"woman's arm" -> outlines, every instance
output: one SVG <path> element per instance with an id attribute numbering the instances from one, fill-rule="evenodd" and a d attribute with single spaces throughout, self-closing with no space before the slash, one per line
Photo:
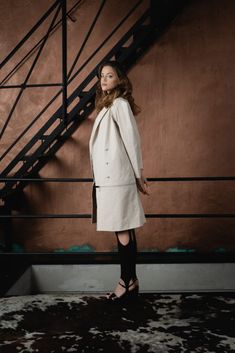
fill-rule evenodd
<path id="1" fill-rule="evenodd" d="M 113 116 L 118 125 L 121 136 L 127 152 L 133 168 L 135 174 L 137 186 L 140 191 L 145 194 L 149 195 L 148 190 L 147 180 L 144 176 L 143 169 L 143 164 L 140 138 L 137 125 L 132 111 L 130 105 L 128 101 L 124 99 L 118 99 L 113 106 L 114 108 L 114 112 Z"/>
<path id="2" fill-rule="evenodd" d="M 113 117 L 117 124 L 119 128 L 120 134 L 128 155 L 133 168 L 136 179 L 141 177 L 141 169 L 143 169 L 143 163 L 141 149 L 140 138 L 136 122 L 129 103 L 126 99 L 119 98 L 114 102 L 113 109 Z"/>

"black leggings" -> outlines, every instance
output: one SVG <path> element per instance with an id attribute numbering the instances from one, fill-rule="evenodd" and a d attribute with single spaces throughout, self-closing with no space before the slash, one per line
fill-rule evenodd
<path id="1" fill-rule="evenodd" d="M 120 257 L 121 273 L 121 278 L 124 282 L 126 287 L 127 288 L 131 279 L 134 280 L 137 278 L 136 273 L 136 264 L 137 244 L 135 235 L 135 231 L 134 229 L 130 229 L 128 230 L 129 236 L 129 242 L 125 245 L 123 245 L 120 241 L 118 237 L 118 232 L 115 232 L 117 238 L 119 257 Z"/>

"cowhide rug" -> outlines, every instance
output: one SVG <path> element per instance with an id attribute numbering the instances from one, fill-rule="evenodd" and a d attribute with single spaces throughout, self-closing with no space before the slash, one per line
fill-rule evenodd
<path id="1" fill-rule="evenodd" d="M 108 303 L 102 296 L 83 296 L 74 294 L 56 295 L 36 295 L 0 298 L 0 353 L 26 353 L 30 352 L 49 353 L 71 352 L 94 353 L 118 353 L 122 352 L 141 353 L 174 353 L 200 353 L 235 352 L 235 294 L 141 294 L 137 302 L 130 305 L 116 305 Z"/>

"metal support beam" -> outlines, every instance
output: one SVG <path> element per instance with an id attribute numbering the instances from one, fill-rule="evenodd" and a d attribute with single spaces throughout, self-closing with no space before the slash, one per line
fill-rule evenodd
<path id="1" fill-rule="evenodd" d="M 4 241 L 4 251 L 7 252 L 11 252 L 12 250 L 12 219 L 10 218 L 3 218 L 1 221 L 2 225 Z M 1 216 L 3 217 L 6 215 L 11 215 L 11 209 L 6 202 L 2 211 L 3 215 Z"/>
<path id="2" fill-rule="evenodd" d="M 63 105 L 62 113 L 65 126 L 67 123 L 67 18 L 66 20 L 67 12 L 67 0 L 61 0 L 62 10 L 62 85 L 63 89 L 62 96 L 62 107 Z"/>

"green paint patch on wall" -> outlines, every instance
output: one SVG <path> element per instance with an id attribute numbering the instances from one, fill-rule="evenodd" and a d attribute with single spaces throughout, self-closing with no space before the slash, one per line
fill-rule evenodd
<path id="1" fill-rule="evenodd" d="M 119 247 L 116 246 L 112 247 L 111 252 L 118 252 L 118 248 Z"/>
<path id="2" fill-rule="evenodd" d="M 87 244 L 83 245 L 78 245 L 72 246 L 67 249 L 61 248 L 55 249 L 54 252 L 61 253 L 82 253 L 80 252 L 86 253 L 95 252 L 95 249 L 91 246 Z M 168 253 L 192 253 L 197 251 L 194 249 L 181 248 L 177 247 L 172 247 L 163 252 Z M 162 252 L 157 248 L 144 248 L 146 249 L 141 249 L 140 252 Z M 14 244 L 15 248 L 14 252 L 24 252 L 24 249 L 20 250 L 21 248 L 18 244 Z M 219 248 L 214 251 L 216 252 L 226 252 L 226 248 Z M 117 246 L 112 249 L 113 252 L 118 252 Z"/>
<path id="3" fill-rule="evenodd" d="M 24 247 L 20 244 L 16 243 L 13 243 L 12 248 L 12 252 L 17 253 L 24 253 L 25 251 Z"/>
<path id="4" fill-rule="evenodd" d="M 169 248 L 163 253 L 167 252 L 176 253 L 182 252 L 186 253 L 191 252 L 195 252 L 195 249 L 188 249 L 184 248 L 172 247 L 173 248 Z M 154 248 L 148 249 L 149 248 L 141 250 L 141 252 L 163 252 L 158 249 L 159 248 Z"/>
<path id="5" fill-rule="evenodd" d="M 77 246 L 79 245 L 71 246 L 70 248 L 66 249 L 63 248 L 55 249 L 54 252 L 66 253 L 71 252 L 93 252 L 95 251 L 93 247 L 89 245 L 85 244 L 86 245 Z"/>
<path id="6" fill-rule="evenodd" d="M 219 248 L 214 251 L 216 252 L 226 252 L 226 249 L 224 248 Z"/>
<path id="7" fill-rule="evenodd" d="M 195 249 L 189 249 L 174 247 L 175 248 L 170 248 L 165 251 L 166 252 L 171 252 L 175 253 L 184 252 L 184 253 L 187 252 L 188 254 L 188 252 L 192 253 L 190 252 L 195 252 Z"/>
<path id="8" fill-rule="evenodd" d="M 146 248 L 142 250 L 140 251 L 142 252 L 159 252 L 161 251 L 157 248 Z"/>
<path id="9" fill-rule="evenodd" d="M 13 243 L 11 252 L 16 253 L 25 253 L 25 249 L 24 248 L 21 244 L 15 243 Z M 5 246 L 3 242 L 0 242 L 0 253 L 4 253 Z"/>

